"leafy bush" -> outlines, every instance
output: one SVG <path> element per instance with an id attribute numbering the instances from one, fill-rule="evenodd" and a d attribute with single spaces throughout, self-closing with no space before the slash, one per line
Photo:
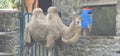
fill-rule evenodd
<path id="1" fill-rule="evenodd" d="M 18 0 L 0 0 L 0 9 L 13 8 L 17 8 L 18 6 Z"/>

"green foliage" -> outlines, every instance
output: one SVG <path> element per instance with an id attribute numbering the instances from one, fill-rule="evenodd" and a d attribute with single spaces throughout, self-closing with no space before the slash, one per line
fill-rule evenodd
<path id="1" fill-rule="evenodd" d="M 11 8 L 17 8 L 18 6 L 18 0 L 0 0 L 0 9 Z"/>
<path id="2" fill-rule="evenodd" d="M 9 6 L 7 5 L 9 5 L 7 0 L 0 0 L 0 8 L 5 8 Z"/>
<path id="3" fill-rule="evenodd" d="M 14 8 L 18 8 L 18 0 L 9 0 L 10 4 L 11 2 L 11 7 Z"/>

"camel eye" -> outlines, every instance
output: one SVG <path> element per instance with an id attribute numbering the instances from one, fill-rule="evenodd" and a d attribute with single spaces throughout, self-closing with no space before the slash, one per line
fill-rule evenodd
<path id="1" fill-rule="evenodd" d="M 79 22 L 80 21 L 76 22 L 79 23 Z"/>

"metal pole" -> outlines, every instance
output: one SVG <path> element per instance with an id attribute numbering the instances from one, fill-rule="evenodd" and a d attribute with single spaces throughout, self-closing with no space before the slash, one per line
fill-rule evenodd
<path id="1" fill-rule="evenodd" d="M 58 48 L 55 43 L 54 48 L 54 56 L 59 56 L 58 53 Z"/>
<path id="2" fill-rule="evenodd" d="M 54 6 L 54 0 L 52 0 L 52 6 Z"/>
<path id="3" fill-rule="evenodd" d="M 25 24 L 24 13 L 23 12 L 21 13 L 22 17 L 20 20 L 20 56 L 23 56 L 23 52 L 24 46 L 23 36 Z"/>

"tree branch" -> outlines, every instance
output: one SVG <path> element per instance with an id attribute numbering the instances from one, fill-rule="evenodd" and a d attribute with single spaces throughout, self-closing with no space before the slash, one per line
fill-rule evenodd
<path id="1" fill-rule="evenodd" d="M 34 9 L 36 4 L 36 0 L 34 0 L 33 4 L 32 5 L 32 11 Z"/>

